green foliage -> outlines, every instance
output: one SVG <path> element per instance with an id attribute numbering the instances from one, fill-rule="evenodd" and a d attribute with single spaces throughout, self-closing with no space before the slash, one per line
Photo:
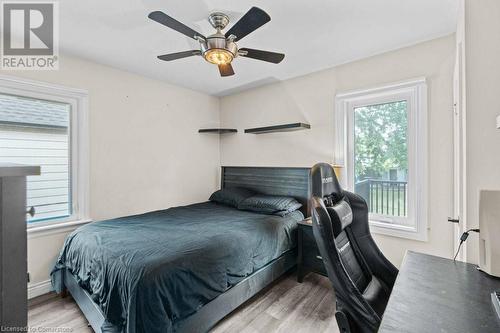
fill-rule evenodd
<path id="1" fill-rule="evenodd" d="M 380 178 L 390 169 L 407 170 L 407 130 L 408 126 L 407 111 L 407 101 L 399 101 L 384 104 L 361 107 L 355 109 L 355 180 L 359 181 L 369 177 L 372 178 Z"/>

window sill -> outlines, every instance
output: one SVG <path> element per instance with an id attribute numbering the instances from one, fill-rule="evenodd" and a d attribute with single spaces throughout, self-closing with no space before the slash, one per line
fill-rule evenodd
<path id="1" fill-rule="evenodd" d="M 80 220 L 68 221 L 66 222 L 50 223 L 37 226 L 31 226 L 27 228 L 28 239 L 42 237 L 47 236 L 53 234 L 63 233 L 72 231 L 82 225 L 92 222 L 92 219 L 78 219 Z"/>
<path id="2" fill-rule="evenodd" d="M 418 230 L 414 227 L 398 225 L 393 225 L 383 222 L 370 220 L 369 224 L 371 233 L 407 239 L 425 242 L 428 241 L 428 236 L 427 227 L 423 230 Z"/>

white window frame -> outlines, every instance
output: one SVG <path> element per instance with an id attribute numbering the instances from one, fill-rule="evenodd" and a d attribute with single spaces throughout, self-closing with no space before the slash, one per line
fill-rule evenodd
<path id="1" fill-rule="evenodd" d="M 370 228 L 373 233 L 381 234 L 423 241 L 427 241 L 428 237 L 427 186 L 427 172 L 428 168 L 427 159 L 427 85 L 424 77 L 412 80 L 383 86 L 369 89 L 359 90 L 337 94 L 335 103 L 336 107 L 335 116 L 336 127 L 335 140 L 335 163 L 345 165 L 345 176 L 342 180 L 343 185 L 350 191 L 354 191 L 354 110 L 359 107 L 403 100 L 407 101 L 408 119 L 408 203 L 407 218 L 370 214 Z M 402 222 L 403 218 L 406 225 L 397 224 Z"/>
<path id="2" fill-rule="evenodd" d="M 71 196 L 72 214 L 68 217 L 46 221 L 42 221 L 30 224 L 27 223 L 28 233 L 46 232 L 53 229 L 67 228 L 73 228 L 77 225 L 89 222 L 89 163 L 88 122 L 88 93 L 86 90 L 71 88 L 5 75 L 0 75 L 0 93 L 45 100 L 67 103 L 71 105 L 70 124 L 69 134 L 70 136 L 70 158 Z"/>

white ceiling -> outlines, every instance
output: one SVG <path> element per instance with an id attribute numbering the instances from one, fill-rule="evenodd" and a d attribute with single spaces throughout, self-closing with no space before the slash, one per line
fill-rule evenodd
<path id="1" fill-rule="evenodd" d="M 458 0 L 274 0 L 270 1 L 191 0 L 66 0 L 60 2 L 60 45 L 61 51 L 115 67 L 214 95 L 225 95 L 260 85 L 283 80 L 438 37 L 455 32 Z M 197 42 L 147 18 L 148 13 L 154 10 L 160 10 L 207 36 L 214 31 L 205 19 L 212 11 L 223 11 L 231 17 L 230 27 L 252 6 L 260 7 L 270 15 L 273 20 L 240 41 L 239 46 L 286 53 L 284 61 L 277 65 L 241 57 L 232 62 L 236 76 L 221 78 L 216 66 L 207 63 L 199 56 L 168 62 L 157 60 L 157 55 L 199 48 Z"/>

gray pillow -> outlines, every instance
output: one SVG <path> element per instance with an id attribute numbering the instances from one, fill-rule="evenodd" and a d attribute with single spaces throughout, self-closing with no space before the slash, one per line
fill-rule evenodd
<path id="1" fill-rule="evenodd" d="M 302 206 L 296 199 L 292 197 L 266 195 L 258 194 L 247 198 L 240 203 L 237 208 L 241 210 L 245 210 L 252 211 L 265 214 L 274 215 L 284 216 L 287 214 L 297 210 Z"/>
<path id="2" fill-rule="evenodd" d="M 217 203 L 226 205 L 237 208 L 240 203 L 247 198 L 255 194 L 255 192 L 251 190 L 244 188 L 236 187 L 231 188 L 227 188 L 219 190 L 215 192 L 210 196 L 209 200 Z"/>

